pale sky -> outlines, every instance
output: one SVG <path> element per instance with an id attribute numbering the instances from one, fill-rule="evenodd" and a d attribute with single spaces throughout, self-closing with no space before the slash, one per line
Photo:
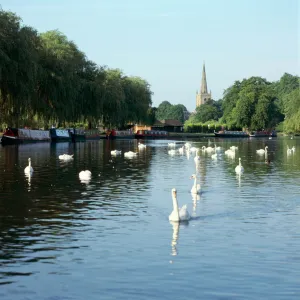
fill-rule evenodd
<path id="1" fill-rule="evenodd" d="M 158 106 L 162 101 L 166 100 L 173 104 L 184 104 L 190 112 L 195 109 L 196 102 L 195 95 L 200 86 L 203 61 L 205 61 L 208 87 L 216 101 L 221 98 L 224 90 L 238 80 L 252 76 L 261 76 L 270 81 L 278 80 L 286 72 L 296 75 L 300 74 L 300 0 L 152 0 L 24 0 L 1 0 L 2 10 L 10 10 L 20 16 L 25 24 L 33 27 L 40 32 L 57 29 L 73 40 L 89 59 L 100 65 L 106 65 L 112 68 L 119 68 L 127 75 L 140 76 L 149 82 L 153 93 L 153 106 Z"/>

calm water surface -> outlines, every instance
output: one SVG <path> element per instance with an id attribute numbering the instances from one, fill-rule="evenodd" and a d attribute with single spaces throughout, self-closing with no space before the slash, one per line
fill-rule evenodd
<path id="1" fill-rule="evenodd" d="M 168 155 L 168 141 L 145 141 L 146 149 L 138 150 L 137 141 L 95 141 L 80 143 L 38 144 L 0 147 L 0 300 L 45 299 L 49 300 L 80 299 L 270 299 L 300 299 L 300 139 L 278 138 L 271 139 L 199 139 L 190 141 L 193 146 L 200 148 L 209 144 L 223 147 L 222 155 L 213 161 L 210 154 L 200 152 L 201 160 L 196 169 L 193 155 Z M 171 190 L 176 187 L 179 205 L 186 204 L 193 218 L 186 224 L 170 224 L 168 217 L 172 210 Z M 193 182 L 190 177 L 194 172 L 199 175 L 203 193 L 193 198 L 190 192 Z M 112 157 L 110 151 L 115 149 L 139 151 L 137 158 Z M 78 176 L 79 171 L 87 169 L 93 173 L 90 183 L 81 183 Z M 235 158 L 226 157 L 223 152 L 233 145 L 239 146 Z M 34 172 L 30 179 L 23 175 L 30 156 Z M 234 171 L 240 156 L 245 170 L 243 176 L 237 176 Z M 264 155 L 258 155 L 255 150 L 269 146 L 268 157 L 271 162 L 266 165 Z M 74 161 L 60 162 L 57 156 L 64 153 L 74 154 Z M 287 147 L 296 146 L 296 152 L 287 156 Z M 177 141 L 178 147 L 186 141 Z"/>

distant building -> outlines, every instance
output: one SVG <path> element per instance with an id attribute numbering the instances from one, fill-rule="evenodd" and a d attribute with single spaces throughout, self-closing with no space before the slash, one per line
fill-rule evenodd
<path id="1" fill-rule="evenodd" d="M 210 98 L 211 100 L 211 90 L 209 94 L 208 91 L 207 86 L 206 73 L 205 68 L 205 64 L 203 64 L 202 79 L 201 83 L 201 87 L 199 92 L 199 94 L 197 90 L 196 95 L 196 107 L 200 106 L 201 104 L 205 104 Z"/>

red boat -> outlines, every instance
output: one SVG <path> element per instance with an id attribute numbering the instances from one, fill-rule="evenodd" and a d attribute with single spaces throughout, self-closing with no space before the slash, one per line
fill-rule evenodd
<path id="1" fill-rule="evenodd" d="M 108 130 L 106 133 L 107 140 L 108 139 L 134 139 L 135 137 L 135 136 L 131 129 L 127 130 L 116 130 L 112 129 L 114 130 Z"/>
<path id="2" fill-rule="evenodd" d="M 50 141 L 50 134 L 49 130 L 38 130 L 26 129 L 14 128 L 8 127 L 3 134 L 1 141 L 2 145 L 11 144 L 17 144 L 31 142 L 35 142 Z"/>

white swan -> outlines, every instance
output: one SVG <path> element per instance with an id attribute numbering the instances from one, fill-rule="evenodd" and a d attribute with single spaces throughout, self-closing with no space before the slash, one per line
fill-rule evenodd
<path id="1" fill-rule="evenodd" d="M 219 146 L 217 147 L 215 143 L 215 153 L 217 151 L 221 151 L 222 149 L 223 148 Z"/>
<path id="2" fill-rule="evenodd" d="M 170 149 L 172 150 L 168 150 L 168 154 L 171 155 L 175 155 L 176 154 L 176 150 L 174 149 Z"/>
<path id="3" fill-rule="evenodd" d="M 141 149 L 147 148 L 146 147 L 146 145 L 139 142 L 138 144 L 138 148 Z"/>
<path id="4" fill-rule="evenodd" d="M 197 184 L 197 178 L 196 174 L 193 174 L 190 178 L 190 179 L 194 179 L 194 183 L 192 187 L 191 192 L 193 194 L 200 194 L 201 187 L 200 184 Z"/>
<path id="5" fill-rule="evenodd" d="M 69 160 L 73 159 L 73 157 L 74 153 L 73 155 L 63 154 L 61 156 L 60 154 L 58 158 L 61 160 Z"/>
<path id="6" fill-rule="evenodd" d="M 198 164 L 200 162 L 199 149 L 198 149 L 196 153 L 196 156 L 194 158 L 195 163 Z"/>
<path id="7" fill-rule="evenodd" d="M 191 218 L 186 205 L 184 205 L 180 208 L 178 207 L 177 196 L 177 192 L 175 188 L 173 188 L 172 191 L 173 209 L 172 213 L 169 216 L 169 220 L 171 221 L 178 222 L 183 221 L 187 221 Z"/>
<path id="8" fill-rule="evenodd" d="M 79 177 L 81 181 L 89 181 L 91 178 L 91 172 L 88 170 L 83 170 L 85 171 L 81 171 L 79 174 Z"/>
<path id="9" fill-rule="evenodd" d="M 169 145 L 167 146 L 171 147 L 175 147 L 176 145 L 176 143 L 175 142 L 171 143 L 173 142 L 167 144 Z"/>
<path id="10" fill-rule="evenodd" d="M 238 146 L 231 146 L 230 149 L 234 151 L 237 150 L 238 150 Z"/>
<path id="11" fill-rule="evenodd" d="M 189 149 L 191 147 L 191 143 L 187 142 L 185 143 L 185 147 Z"/>
<path id="12" fill-rule="evenodd" d="M 215 153 L 211 155 L 212 160 L 213 159 L 217 159 L 217 153 Z"/>
<path id="13" fill-rule="evenodd" d="M 265 149 L 262 149 L 256 150 L 257 155 L 258 154 L 263 154 L 267 153 L 268 146 L 265 146 Z"/>
<path id="14" fill-rule="evenodd" d="M 124 153 L 124 157 L 131 158 L 138 156 L 137 155 L 137 153 L 130 151 Z"/>
<path id="15" fill-rule="evenodd" d="M 203 151 L 207 152 L 211 153 L 209 152 L 214 152 L 215 150 L 215 148 L 210 146 L 209 147 L 203 146 L 202 149 Z"/>
<path id="16" fill-rule="evenodd" d="M 31 175 L 33 172 L 34 171 L 31 165 L 31 158 L 28 158 L 28 164 L 29 162 L 28 166 L 26 166 L 25 170 L 24 168 L 24 173 L 28 175 Z"/>
<path id="17" fill-rule="evenodd" d="M 191 147 L 190 150 L 190 152 L 195 152 L 199 149 L 195 147 Z"/>
<path id="18" fill-rule="evenodd" d="M 119 155 L 123 152 L 120 150 L 115 150 L 117 149 L 111 151 L 111 155 Z"/>
<path id="19" fill-rule="evenodd" d="M 239 165 L 236 166 L 235 171 L 237 174 L 240 174 L 244 172 L 244 169 L 242 165 L 241 164 L 241 158 L 239 158 Z"/>
<path id="20" fill-rule="evenodd" d="M 227 155 L 233 158 L 234 156 L 235 158 L 235 151 L 231 149 L 229 149 L 224 152 L 225 154 L 226 155 Z"/>
<path id="21" fill-rule="evenodd" d="M 184 144 L 183 146 L 178 149 L 178 150 L 180 154 L 184 154 Z"/>
<path id="22" fill-rule="evenodd" d="M 293 153 L 293 149 L 290 149 L 288 145 L 287 148 L 288 146 L 287 153 L 288 155 Z"/>

